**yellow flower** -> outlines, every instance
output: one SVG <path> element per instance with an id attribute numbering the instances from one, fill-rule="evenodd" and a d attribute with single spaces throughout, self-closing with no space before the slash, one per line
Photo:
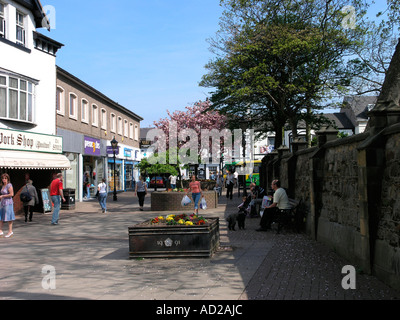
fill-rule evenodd
<path id="1" fill-rule="evenodd" d="M 160 216 L 158 218 L 160 221 L 164 220 L 164 217 Z"/>
<path id="2" fill-rule="evenodd" d="M 174 220 L 174 218 L 170 216 L 169 215 L 166 219 L 167 222 L 170 221 Z"/>
<path id="3" fill-rule="evenodd" d="M 187 225 L 193 225 L 193 222 L 189 221 L 188 221 L 184 224 Z"/>
<path id="4" fill-rule="evenodd" d="M 178 222 L 178 224 L 185 224 L 185 221 L 182 219 L 181 218 Z"/>

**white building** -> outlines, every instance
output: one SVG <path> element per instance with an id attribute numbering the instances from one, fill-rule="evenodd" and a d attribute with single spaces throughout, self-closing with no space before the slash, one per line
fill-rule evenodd
<path id="1" fill-rule="evenodd" d="M 55 172 L 69 167 L 69 161 L 62 154 L 62 138 L 56 136 L 56 112 L 54 107 L 56 103 L 56 53 L 63 45 L 39 33 L 36 29 L 49 30 L 49 22 L 39 0 L 0 0 L 0 173 L 6 172 L 10 174 L 15 191 L 20 190 L 28 178 L 32 179 L 38 188 L 46 188 L 50 183 Z"/>

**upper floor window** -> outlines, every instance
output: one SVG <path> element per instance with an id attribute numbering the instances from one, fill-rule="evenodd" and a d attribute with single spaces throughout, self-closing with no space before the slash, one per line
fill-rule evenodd
<path id="1" fill-rule="evenodd" d="M 105 109 L 101 109 L 101 128 L 105 130 L 107 130 L 107 111 Z"/>
<path id="2" fill-rule="evenodd" d="M 139 139 L 139 129 L 138 125 L 135 125 L 135 138 L 134 138 L 137 142 Z"/>
<path id="3" fill-rule="evenodd" d="M 5 21 L 4 8 L 5 8 L 4 4 L 0 2 L 0 37 L 5 37 Z"/>
<path id="4" fill-rule="evenodd" d="M 134 138 L 134 127 L 133 123 L 130 123 L 129 126 L 129 138 L 133 140 Z"/>
<path id="5" fill-rule="evenodd" d="M 83 99 L 82 98 L 81 107 L 81 121 L 85 123 L 89 123 L 89 104 L 87 100 Z"/>
<path id="6" fill-rule="evenodd" d="M 25 29 L 24 24 L 25 16 L 21 13 L 17 11 L 16 14 L 16 43 L 21 45 L 25 46 Z"/>
<path id="7" fill-rule="evenodd" d="M 65 94 L 64 90 L 60 87 L 57 87 L 56 96 L 56 109 L 58 114 L 63 115 L 65 114 Z"/>
<path id="8" fill-rule="evenodd" d="M 34 121 L 35 85 L 32 81 L 15 76 L 3 75 L 0 74 L 0 118 L 31 123 Z"/>
<path id="9" fill-rule="evenodd" d="M 124 122 L 124 135 L 125 137 L 129 137 L 129 127 L 128 120 L 125 119 Z"/>
<path id="10" fill-rule="evenodd" d="M 110 123 L 111 129 L 110 127 L 111 132 L 116 133 L 116 115 L 112 113 L 110 117 Z"/>
<path id="11" fill-rule="evenodd" d="M 92 125 L 96 127 L 98 127 L 99 121 L 99 113 L 97 105 L 93 104 L 92 107 Z"/>
<path id="12" fill-rule="evenodd" d="M 122 119 L 121 117 L 118 117 L 118 134 L 122 136 L 123 132 L 123 128 Z"/>
<path id="13" fill-rule="evenodd" d="M 70 92 L 69 101 L 69 114 L 70 118 L 75 119 L 77 119 L 77 96 L 75 94 L 71 93 Z"/>

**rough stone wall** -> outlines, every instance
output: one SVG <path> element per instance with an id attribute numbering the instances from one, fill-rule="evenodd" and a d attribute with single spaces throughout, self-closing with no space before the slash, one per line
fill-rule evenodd
<path id="1" fill-rule="evenodd" d="M 382 279 L 394 287 L 400 288 L 400 134 L 396 134 L 388 137 L 385 150 L 386 162 L 386 166 L 383 175 L 381 209 L 378 225 L 377 234 L 377 238 L 375 242 L 374 258 L 373 265 L 374 272 Z"/>
<path id="2" fill-rule="evenodd" d="M 349 226 L 355 229 L 359 229 L 359 222 L 358 211 L 359 207 L 358 196 L 358 176 L 357 153 L 357 144 L 352 144 L 338 145 L 327 149 L 325 154 L 324 173 L 322 196 L 322 201 L 323 205 L 321 209 L 321 217 L 324 217 L 331 222 L 338 223 L 345 226 Z"/>
<path id="3" fill-rule="evenodd" d="M 279 158 L 272 158 L 264 165 L 280 167 L 279 178 L 283 186 L 291 192 L 290 196 L 302 201 L 307 212 L 307 232 L 318 240 L 330 246 L 356 266 L 362 266 L 362 270 L 373 273 L 388 284 L 396 288 L 400 288 L 400 125 L 395 125 L 378 134 L 379 139 L 375 144 L 368 134 L 362 134 L 342 139 L 332 140 L 319 147 L 302 150 Z M 363 152 L 365 145 L 369 148 L 367 153 Z M 369 200 L 369 205 L 365 204 L 365 199 Z M 377 163 L 380 169 L 376 170 Z"/>

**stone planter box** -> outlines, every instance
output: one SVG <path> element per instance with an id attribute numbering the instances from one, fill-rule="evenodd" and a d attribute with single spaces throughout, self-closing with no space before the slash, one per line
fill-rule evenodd
<path id="1" fill-rule="evenodd" d="M 163 191 L 161 192 L 152 192 L 151 197 L 151 211 L 168 211 L 173 212 L 180 211 L 185 212 L 189 211 L 193 212 L 194 208 L 193 200 L 190 192 L 188 195 L 193 202 L 184 208 L 181 204 L 182 199 L 186 193 L 180 192 L 167 192 Z M 207 208 L 218 208 L 218 194 L 214 191 L 203 191 L 207 204 Z M 199 209 L 199 213 L 203 210 Z"/>
<path id="2" fill-rule="evenodd" d="M 208 222 L 204 225 L 198 226 L 188 226 L 176 225 L 172 226 L 164 225 L 153 225 L 149 222 L 129 227 L 129 259 L 140 258 L 171 258 L 194 257 L 210 257 L 218 249 L 220 240 L 219 227 L 219 218 L 207 218 Z"/>

